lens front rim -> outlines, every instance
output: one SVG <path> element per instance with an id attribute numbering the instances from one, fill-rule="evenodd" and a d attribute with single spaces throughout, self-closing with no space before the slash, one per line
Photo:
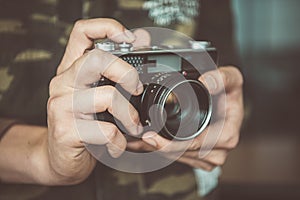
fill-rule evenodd
<path id="1" fill-rule="evenodd" d="M 179 137 L 171 133 L 165 125 L 163 126 L 162 131 L 163 135 L 171 139 L 180 140 L 184 141 L 185 140 L 190 140 L 196 137 L 201 134 L 208 125 L 210 122 L 211 117 L 212 113 L 212 100 L 210 95 L 208 91 L 204 85 L 199 81 L 195 80 L 184 80 L 175 84 L 171 87 L 167 89 L 167 92 L 163 93 L 160 97 L 158 101 L 159 106 L 160 110 L 159 114 L 160 116 L 159 118 L 163 119 L 165 114 L 164 113 L 164 107 L 167 101 L 168 96 L 174 91 L 174 89 L 183 84 L 189 83 L 190 84 L 196 84 L 201 87 L 205 94 L 206 97 L 207 95 L 208 109 L 205 118 L 200 125 L 200 127 L 195 133 L 190 135 L 191 136 L 183 137 Z"/>

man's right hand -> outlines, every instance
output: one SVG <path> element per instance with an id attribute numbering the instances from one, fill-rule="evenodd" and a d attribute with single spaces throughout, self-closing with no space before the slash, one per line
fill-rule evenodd
<path id="1" fill-rule="evenodd" d="M 51 80 L 50 87 L 50 96 L 48 102 L 48 135 L 47 148 L 49 165 L 51 170 L 52 177 L 55 183 L 68 184 L 74 184 L 83 180 L 90 174 L 94 167 L 96 162 L 92 155 L 85 149 L 85 144 L 89 144 L 106 145 L 107 149 L 111 156 L 116 157 L 120 156 L 125 149 L 127 143 L 125 138 L 118 128 L 113 124 L 107 122 L 95 120 L 92 113 L 108 111 L 116 118 L 121 121 L 124 126 L 131 134 L 136 135 L 140 133 L 139 118 L 138 113 L 132 105 L 112 86 L 103 86 L 91 88 L 91 84 L 97 82 L 102 76 L 120 84 L 125 90 L 134 95 L 138 95 L 142 92 L 143 88 L 136 70 L 130 65 L 107 52 L 95 49 L 86 53 L 87 50 L 92 48 L 93 44 L 93 40 L 106 37 L 110 38 L 116 42 L 126 42 L 130 43 L 135 40 L 135 36 L 116 21 L 109 19 L 93 19 L 77 21 L 73 29 L 64 56 L 57 70 L 57 75 Z"/>

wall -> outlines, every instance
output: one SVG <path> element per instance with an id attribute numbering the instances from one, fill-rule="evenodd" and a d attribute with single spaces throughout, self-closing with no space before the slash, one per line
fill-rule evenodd
<path id="1" fill-rule="evenodd" d="M 299 62 L 300 56 L 300 1 L 296 0 L 232 0 L 232 5 L 236 21 L 236 39 L 243 64 L 242 68 L 245 79 L 245 99 L 246 115 L 239 146 L 230 155 L 225 165 L 221 181 L 221 192 L 223 199 L 300 199 L 300 155 L 300 133 L 299 125 L 300 107 L 300 66 Z"/>

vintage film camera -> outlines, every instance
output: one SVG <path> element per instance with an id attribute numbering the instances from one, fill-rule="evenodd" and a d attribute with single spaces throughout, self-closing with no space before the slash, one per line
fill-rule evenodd
<path id="1" fill-rule="evenodd" d="M 206 88 L 197 78 L 206 70 L 201 68 L 205 63 L 208 56 L 215 63 L 217 59 L 217 53 L 215 48 L 211 46 L 209 42 L 203 41 L 190 41 L 190 47 L 186 48 L 162 47 L 154 46 L 139 48 L 133 48 L 131 44 L 125 43 L 117 44 L 110 41 L 101 43 L 96 43 L 95 48 L 110 52 L 135 67 L 139 74 L 140 79 L 144 85 L 144 92 L 139 96 L 131 96 L 125 91 L 121 87 L 117 87 L 120 91 L 138 111 L 140 116 L 140 120 L 144 127 L 144 131 L 152 130 L 157 132 L 165 138 L 179 140 L 189 140 L 199 135 L 209 124 L 212 113 L 212 102 L 210 94 Z M 97 119 L 114 123 L 125 133 L 127 132 L 120 122 L 107 112 L 103 113 L 97 113 Z M 98 86 L 110 84 L 111 85 L 116 85 L 109 80 L 103 78 L 99 81 Z M 201 65 L 196 67 L 193 65 Z"/>

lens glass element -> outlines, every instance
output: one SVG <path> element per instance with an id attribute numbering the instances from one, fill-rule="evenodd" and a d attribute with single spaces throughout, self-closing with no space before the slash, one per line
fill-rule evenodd
<path id="1" fill-rule="evenodd" d="M 166 120 L 165 125 L 163 131 L 173 138 L 181 140 L 190 139 L 201 133 L 209 121 L 211 109 L 210 106 L 210 98 L 208 93 L 206 89 L 199 81 L 191 80 L 187 80 L 178 84 L 170 90 L 166 90 L 167 96 L 164 102 L 161 102 L 164 109 L 164 113 L 166 116 Z"/>
<path id="2" fill-rule="evenodd" d="M 179 102 L 176 96 L 172 91 L 168 96 L 165 104 L 164 107 L 165 110 L 167 115 L 167 120 L 170 119 L 171 119 L 179 115 L 181 111 Z"/>

